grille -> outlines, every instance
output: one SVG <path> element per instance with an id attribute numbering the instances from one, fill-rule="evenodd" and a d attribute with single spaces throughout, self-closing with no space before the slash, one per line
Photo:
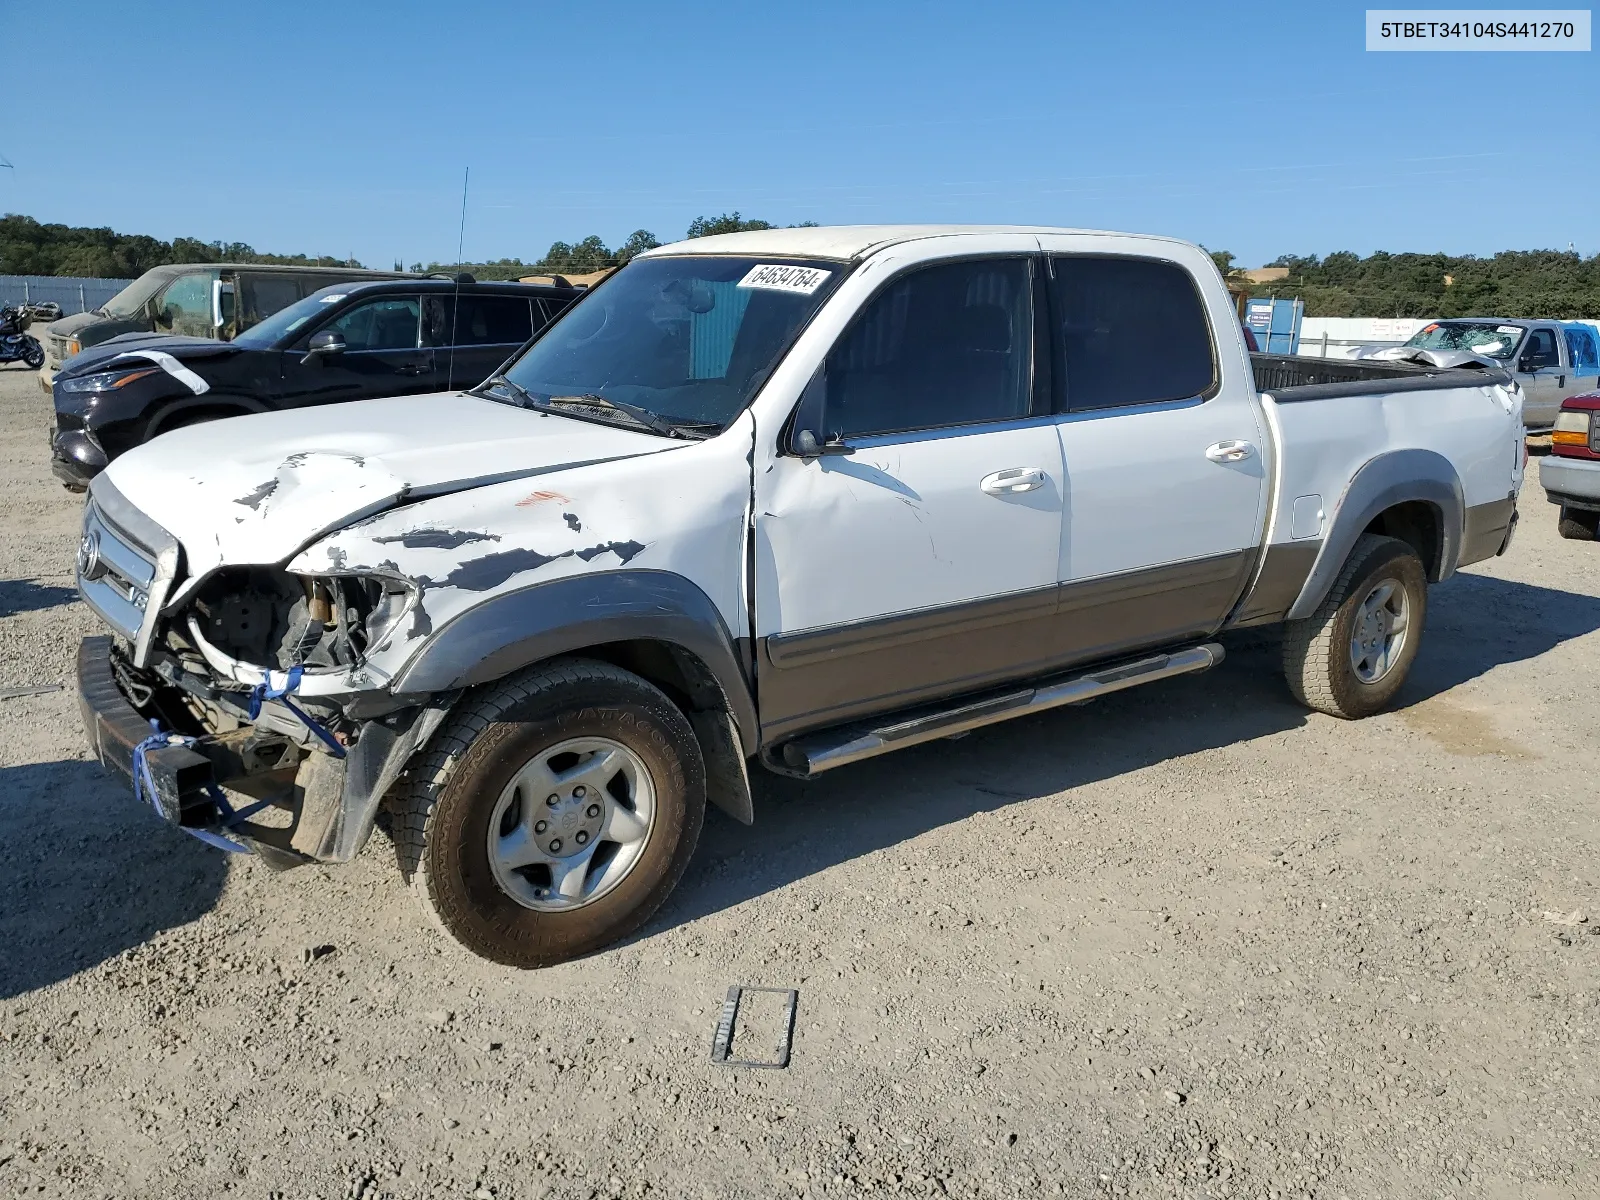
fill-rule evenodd
<path id="1" fill-rule="evenodd" d="M 96 480 L 86 507 L 77 559 L 77 586 L 84 600 L 116 632 L 133 644 L 135 664 L 144 665 L 154 625 L 154 618 L 172 582 L 177 567 L 178 549 L 176 541 L 130 505 L 103 480 Z M 130 527 L 142 531 L 138 536 L 129 532 Z"/>
<path id="2" fill-rule="evenodd" d="M 1590 423 L 1588 441 L 1590 452 L 1600 453 L 1600 411 L 1590 412 Z"/>

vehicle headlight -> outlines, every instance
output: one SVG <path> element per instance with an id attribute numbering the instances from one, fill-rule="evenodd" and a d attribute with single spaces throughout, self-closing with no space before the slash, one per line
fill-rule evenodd
<path id="1" fill-rule="evenodd" d="M 1563 409 L 1558 414 L 1552 431 L 1552 445 L 1564 445 L 1582 447 L 1588 447 L 1591 424 L 1591 412 L 1584 410 L 1571 410 Z"/>
<path id="2" fill-rule="evenodd" d="M 158 366 L 134 369 L 103 372 L 62 380 L 60 386 L 63 392 L 72 393 L 101 392 L 121 389 L 136 380 L 162 371 Z"/>

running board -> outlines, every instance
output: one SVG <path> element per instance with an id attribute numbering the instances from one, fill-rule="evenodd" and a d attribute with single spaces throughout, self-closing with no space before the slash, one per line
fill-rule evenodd
<path id="1" fill-rule="evenodd" d="M 924 742 L 945 738 L 1022 715 L 1072 704 L 1161 679 L 1207 670 L 1223 661 L 1224 651 L 1220 644 L 1210 643 L 1168 654 L 1162 654 L 1076 676 L 994 696 L 879 726 L 854 725 L 845 729 L 806 735 L 782 745 L 782 762 L 795 773 L 808 776 Z"/>

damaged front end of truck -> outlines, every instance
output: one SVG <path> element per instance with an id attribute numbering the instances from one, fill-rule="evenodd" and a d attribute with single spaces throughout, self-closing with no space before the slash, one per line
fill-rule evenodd
<path id="1" fill-rule="evenodd" d="M 86 722 L 101 760 L 133 778 L 136 789 L 166 820 L 252 851 L 279 868 L 309 861 L 343 862 L 355 857 L 369 834 L 380 803 L 414 751 L 440 725 L 456 695 L 397 698 L 382 686 L 388 677 L 373 661 L 398 636 L 426 634 L 429 626 L 417 582 L 379 567 L 358 573 L 305 574 L 268 566 L 223 567 L 196 581 L 181 578 L 178 542 L 100 481 L 87 507 L 78 559 L 79 590 L 117 635 L 88 638 L 80 649 L 80 691 Z"/>

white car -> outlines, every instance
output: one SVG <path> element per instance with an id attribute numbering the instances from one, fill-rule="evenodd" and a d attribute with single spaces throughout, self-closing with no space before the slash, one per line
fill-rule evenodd
<path id="1" fill-rule="evenodd" d="M 552 963 L 608 944 L 639 925 L 670 892 L 694 849 L 706 801 L 751 821 L 749 765 L 806 778 L 873 755 L 1217 664 L 1220 630 L 1284 622 L 1287 684 L 1306 705 L 1348 719 L 1380 710 L 1405 678 L 1423 632 L 1428 585 L 1508 544 L 1523 465 L 1521 399 L 1502 373 L 1247 355 L 1226 288 L 1203 250 L 1168 238 L 1055 229 L 896 226 L 770 230 L 696 239 L 644 253 L 588 294 L 480 388 L 241 417 L 165 434 L 117 459 L 92 484 L 79 560 L 80 591 L 111 629 L 80 650 L 81 696 L 92 744 L 172 822 L 229 848 L 253 850 L 279 865 L 352 859 L 387 801 L 402 870 L 445 929 L 477 953 L 518 967 Z"/>

